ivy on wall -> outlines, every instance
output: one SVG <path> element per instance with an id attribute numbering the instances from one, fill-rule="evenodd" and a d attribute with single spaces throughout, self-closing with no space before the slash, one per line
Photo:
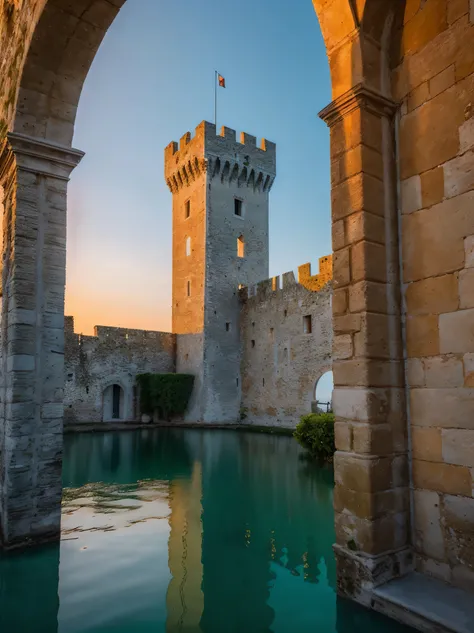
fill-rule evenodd
<path id="1" fill-rule="evenodd" d="M 142 414 L 152 415 L 156 410 L 160 418 L 168 420 L 175 415 L 182 415 L 186 411 L 192 392 L 194 381 L 194 376 L 187 374 L 160 374 L 146 373 L 137 375 L 137 381 L 139 388 L 140 410 Z"/>

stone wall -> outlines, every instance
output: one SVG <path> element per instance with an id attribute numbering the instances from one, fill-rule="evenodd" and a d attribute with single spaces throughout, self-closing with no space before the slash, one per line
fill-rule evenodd
<path id="1" fill-rule="evenodd" d="M 176 338 L 173 334 L 160 332 L 100 326 L 96 326 L 94 336 L 75 335 L 73 317 L 65 317 L 65 376 L 64 399 L 64 424 L 85 423 L 95 423 L 110 420 L 110 416 L 106 413 L 104 421 L 104 396 L 109 397 L 107 388 L 117 383 L 122 389 L 121 400 L 120 421 L 132 421 L 139 418 L 136 403 L 136 375 L 142 373 L 166 373 L 175 371 L 175 356 Z"/>
<path id="2" fill-rule="evenodd" d="M 323 373 L 332 369 L 332 324 L 331 299 L 332 257 L 320 258 L 320 274 L 312 276 L 309 263 L 299 267 L 298 284 L 292 272 L 261 282 L 255 287 L 241 289 L 243 305 L 241 316 L 242 360 L 241 366 L 242 382 L 242 407 L 246 415 L 245 422 L 249 424 L 294 427 L 302 414 L 310 413 L 312 402 L 315 398 L 315 385 Z M 304 317 L 311 317 L 311 333 L 305 333 Z"/>
<path id="3" fill-rule="evenodd" d="M 430 0 L 426 2 L 407 2 L 400 55 L 392 75 L 394 97 L 401 101 L 400 140 L 401 213 L 404 296 L 406 315 L 406 338 L 412 453 L 412 482 L 414 490 L 414 532 L 419 569 L 469 589 L 474 588 L 474 551 L 472 544 L 474 517 L 473 481 L 474 468 L 474 3 L 464 0 Z"/>

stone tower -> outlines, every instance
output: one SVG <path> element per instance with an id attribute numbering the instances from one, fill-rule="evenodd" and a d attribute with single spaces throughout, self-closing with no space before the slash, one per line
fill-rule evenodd
<path id="1" fill-rule="evenodd" d="M 196 377 L 193 399 L 188 410 L 188 421 L 217 422 L 236 422 L 239 417 L 241 394 L 240 365 L 239 286 L 254 284 L 268 277 L 269 246 L 268 242 L 269 194 L 276 175 L 276 144 L 264 140 L 258 149 L 255 137 L 242 132 L 239 144 L 234 130 L 223 127 L 219 136 L 213 123 L 203 122 L 196 129 L 194 137 L 188 132 L 182 137 L 179 145 L 174 141 L 165 148 L 165 179 L 173 195 L 173 293 L 172 314 L 173 332 L 177 334 L 177 371 L 193 373 Z"/>

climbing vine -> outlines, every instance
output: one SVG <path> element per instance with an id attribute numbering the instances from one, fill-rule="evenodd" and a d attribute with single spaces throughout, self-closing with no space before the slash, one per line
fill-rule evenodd
<path id="1" fill-rule="evenodd" d="M 175 415 L 182 415 L 186 411 L 192 392 L 194 381 L 194 376 L 187 374 L 158 374 L 146 373 L 137 375 L 137 381 L 139 388 L 140 410 L 142 414 L 152 415 L 156 410 L 160 418 L 168 420 Z"/>

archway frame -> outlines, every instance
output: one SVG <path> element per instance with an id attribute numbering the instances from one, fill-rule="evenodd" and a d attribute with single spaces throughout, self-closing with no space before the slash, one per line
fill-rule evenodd
<path id="1" fill-rule="evenodd" d="M 368 604 L 372 587 L 406 570 L 410 564 L 409 517 L 404 499 L 408 498 L 405 413 L 399 309 L 398 244 L 393 156 L 393 120 L 397 108 L 390 91 L 390 59 L 397 55 L 397 39 L 401 32 L 404 2 L 397 0 L 312 0 L 326 45 L 331 75 L 333 101 L 320 113 L 331 129 L 331 159 L 334 284 L 333 313 L 336 432 L 335 499 L 339 591 Z M 71 148 L 77 106 L 84 81 L 102 38 L 125 0 L 4 0 L 7 10 L 0 23 L 3 60 L 2 73 L 8 77 L 0 94 L 0 184 L 4 191 L 2 344 L 3 457 L 0 537 L 8 547 L 59 537 L 61 484 L 63 350 L 67 180 L 83 153 Z M 21 488 L 29 503 L 20 509 L 14 505 Z M 380 440 L 380 429 L 397 429 Z M 14 468 L 22 468 L 26 475 L 17 479 Z M 21 448 L 21 440 L 30 437 L 27 451 Z M 387 502 L 377 503 L 382 492 Z"/>

